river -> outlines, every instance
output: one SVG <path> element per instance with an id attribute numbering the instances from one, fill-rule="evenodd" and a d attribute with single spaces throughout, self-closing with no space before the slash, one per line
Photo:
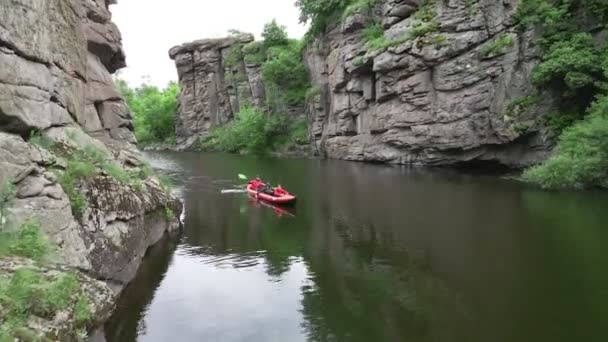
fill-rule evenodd
<path id="1" fill-rule="evenodd" d="M 149 251 L 134 282 L 125 290 L 105 330 L 107 342 L 290 341 L 493 341 L 608 341 L 608 193 L 596 192 L 545 192 L 493 175 L 475 174 L 439 169 L 425 169 L 324 160 L 261 158 L 221 154 L 183 153 L 148 153 L 152 166 L 174 176 L 177 194 L 185 201 L 184 232 L 178 237 L 167 237 Z M 262 176 L 275 184 L 279 183 L 299 197 L 294 209 L 286 211 L 264 206 L 241 194 L 221 194 L 221 190 L 235 186 L 237 173 Z"/>

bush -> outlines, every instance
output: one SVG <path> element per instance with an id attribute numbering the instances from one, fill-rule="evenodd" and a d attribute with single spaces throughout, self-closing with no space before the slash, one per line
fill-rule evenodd
<path id="1" fill-rule="evenodd" d="M 58 180 L 60 184 L 70 200 L 71 207 L 73 215 L 78 218 L 82 217 L 82 215 L 87 206 L 87 200 L 78 187 L 78 182 L 84 179 L 87 179 L 97 175 L 96 167 L 91 161 L 85 160 L 78 160 L 76 156 L 75 158 L 68 160 L 67 166 L 63 173 L 59 175 Z"/>
<path id="2" fill-rule="evenodd" d="M 39 261 L 44 259 L 50 250 L 50 247 L 48 241 L 42 232 L 41 229 L 40 223 L 35 221 L 29 221 L 24 223 L 17 230 L 13 231 L 6 229 L 0 230 L 0 257 L 9 256 L 17 256 L 24 257 Z"/>
<path id="3" fill-rule="evenodd" d="M 167 207 L 165 209 L 165 219 L 169 222 L 173 222 L 173 221 L 175 218 L 175 214 L 173 210 L 171 208 Z"/>
<path id="4" fill-rule="evenodd" d="M 28 323 L 33 316 L 52 320 L 54 315 L 59 311 L 71 313 L 76 323 L 75 330 L 85 328 L 84 324 L 91 318 L 91 309 L 88 300 L 80 290 L 80 281 L 76 275 L 72 274 L 49 275 L 34 269 L 21 268 L 17 270 L 10 276 L 0 275 L 0 308 L 3 315 L 0 330 L 0 341 L 9 341 L 18 340 L 37 341 L 41 339 L 29 328 Z"/>
<path id="5" fill-rule="evenodd" d="M 354 0 L 356 1 L 351 1 L 351 2 L 344 10 L 342 16 L 346 17 L 369 10 L 374 4 L 378 2 L 378 0 Z"/>
<path id="6" fill-rule="evenodd" d="M 244 58 L 245 63 L 255 65 L 261 65 L 266 59 L 266 50 L 263 41 L 255 41 L 244 45 L 242 51 Z"/>
<path id="7" fill-rule="evenodd" d="M 164 90 L 159 90 L 157 87 L 145 84 L 135 89 L 131 89 L 124 81 L 118 80 L 117 85 L 129 108 L 134 115 L 135 130 L 135 134 L 140 144 L 144 145 L 152 143 L 170 143 L 175 141 L 175 114 L 177 110 L 177 99 L 179 92 L 179 88 L 177 84 L 171 81 Z"/>
<path id="8" fill-rule="evenodd" d="M 202 148 L 206 150 L 229 152 L 233 153 L 238 152 L 245 153 L 262 154 L 282 145 L 290 143 L 297 143 L 299 144 L 308 142 L 308 130 L 305 121 L 298 121 L 290 124 L 288 118 L 281 114 L 270 114 L 253 107 L 245 107 L 236 115 L 235 120 L 226 125 L 215 128 L 208 137 L 204 138 L 201 142 Z"/>
<path id="9" fill-rule="evenodd" d="M 583 120 L 566 129 L 561 136 L 556 155 L 552 157 L 543 164 L 532 168 L 526 171 L 522 177 L 527 181 L 538 184 L 547 189 L 574 188 L 579 189 L 595 187 L 608 188 L 608 97 L 604 96 L 591 109 L 589 116 Z"/>
<path id="10" fill-rule="evenodd" d="M 231 122 L 223 126 L 215 128 L 211 134 L 207 137 L 203 143 L 203 147 L 207 149 L 231 152 L 243 152 L 259 153 L 264 151 L 269 147 L 270 143 L 269 139 L 270 133 L 266 126 L 266 114 L 258 109 L 251 107 L 244 107 L 240 112 L 235 115 L 235 119 Z"/>
<path id="11" fill-rule="evenodd" d="M 505 49 L 513 45 L 513 37 L 507 34 L 501 34 L 498 38 L 494 40 L 489 44 L 485 45 L 480 52 L 483 58 L 489 58 L 497 56 L 505 53 Z"/>

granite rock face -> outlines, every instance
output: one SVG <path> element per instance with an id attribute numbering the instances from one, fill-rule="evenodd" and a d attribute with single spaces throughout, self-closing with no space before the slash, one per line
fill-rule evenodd
<path id="1" fill-rule="evenodd" d="M 243 50 L 246 45 L 255 44 L 253 34 L 241 33 L 229 37 L 216 39 L 203 39 L 173 47 L 169 52 L 170 58 L 175 61 L 177 69 L 181 91 L 176 122 L 176 135 L 179 148 L 188 149 L 198 142 L 200 137 L 207 135 L 212 127 L 222 125 L 232 120 L 244 105 L 250 105 L 264 109 L 266 105 L 266 89 L 262 79 L 262 71 L 260 61 L 247 59 Z M 302 117 L 305 109 L 301 106 L 285 106 L 284 111 L 294 117 Z"/>
<path id="2" fill-rule="evenodd" d="M 308 106 L 312 114 L 311 131 L 316 149 L 329 158 L 402 164 L 443 165 L 477 163 L 498 164 L 514 168 L 524 167 L 544 159 L 551 148 L 553 141 L 543 129 L 540 118 L 551 106 L 550 99 L 535 104 L 517 117 L 513 117 L 510 104 L 534 92 L 530 79 L 531 71 L 538 61 L 534 45 L 535 31 L 518 32 L 514 27 L 512 18 L 520 1 L 466 0 L 431 1 L 425 6 L 422 1 L 402 0 L 379 1 L 372 10 L 354 15 L 319 37 L 306 49 L 305 59 L 313 85 L 321 90 Z M 381 23 L 387 40 L 397 42 L 385 49 L 370 51 L 362 37 L 363 29 L 374 22 Z M 412 33 L 420 20 L 416 13 L 422 10 L 434 18 L 426 23 L 437 26 L 421 37 Z"/>
<path id="3" fill-rule="evenodd" d="M 83 271 L 89 276 L 121 286 L 132 279 L 147 248 L 160 239 L 164 232 L 176 229 L 181 205 L 154 177 L 142 176 L 137 187 L 111 176 L 104 168 L 99 168 L 97 176 L 76 182 L 74 191 L 83 195 L 87 205 L 82 215 L 75 215 L 66 189 L 57 180 L 66 170 L 75 153 L 87 148 L 97 151 L 113 169 L 121 169 L 128 175 L 147 170 L 142 157 L 134 145 L 133 124 L 131 114 L 113 83 L 111 73 L 125 66 L 125 55 L 121 45 L 120 32 L 112 22 L 108 7 L 114 0 L 11 0 L 9 5 L 0 7 L 0 187 L 12 182 L 16 194 L 7 211 L 11 225 L 17 226 L 28 219 L 37 220 L 53 245 L 58 260 L 62 265 Z M 175 215 L 166 215 L 167 210 L 173 211 Z"/>

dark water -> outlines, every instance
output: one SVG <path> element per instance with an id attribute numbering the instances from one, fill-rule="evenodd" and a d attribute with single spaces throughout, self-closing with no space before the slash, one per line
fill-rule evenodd
<path id="1" fill-rule="evenodd" d="M 107 341 L 176 341 L 437 341 L 608 341 L 608 193 L 557 193 L 543 192 L 492 176 L 468 175 L 442 170 L 424 170 L 334 161 L 267 159 L 224 154 L 150 154 L 153 165 L 173 173 L 186 206 L 185 231 L 179 239 L 168 238 L 150 251 L 134 283 L 127 290 L 106 329 Z M 221 189 L 230 187 L 239 172 L 252 176 L 258 174 L 295 192 L 300 200 L 293 212 L 283 212 L 255 203 L 242 194 L 220 194 Z"/>

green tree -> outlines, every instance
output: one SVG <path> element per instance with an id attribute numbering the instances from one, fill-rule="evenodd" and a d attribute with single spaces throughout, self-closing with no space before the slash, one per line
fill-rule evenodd
<path id="1" fill-rule="evenodd" d="M 134 113 L 135 129 L 135 134 L 140 144 L 161 143 L 173 143 L 175 139 L 175 115 L 177 108 L 177 100 L 179 92 L 179 86 L 174 82 L 170 82 L 166 88 L 161 90 L 154 86 L 145 84 L 135 89 L 130 88 L 124 81 L 118 80 L 116 83 L 122 95 L 130 109 Z"/>
<path id="2" fill-rule="evenodd" d="M 262 34 L 264 40 L 264 44 L 268 47 L 283 46 L 289 43 L 288 37 L 285 26 L 279 25 L 274 18 L 273 20 L 265 25 Z"/>
<path id="3" fill-rule="evenodd" d="M 304 103 L 309 85 L 308 76 L 302 58 L 300 51 L 300 43 L 294 40 L 289 42 L 287 46 L 276 46 L 269 49 L 267 53 L 267 59 L 262 66 L 262 76 L 268 91 L 268 99 L 270 107 L 276 111 L 281 111 L 283 102 L 291 105 Z"/>

